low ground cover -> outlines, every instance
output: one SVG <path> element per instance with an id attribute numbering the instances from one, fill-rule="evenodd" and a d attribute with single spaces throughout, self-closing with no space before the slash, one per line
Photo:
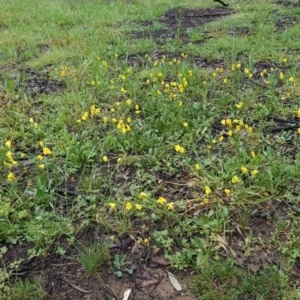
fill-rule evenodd
<path id="1" fill-rule="evenodd" d="M 1 52 L 0 61 L 0 247 L 0 294 L 3 299 L 49 299 L 122 299 L 126 291 L 132 299 L 244 299 L 299 299 L 299 178 L 300 98 L 299 80 L 299 7 L 270 1 L 243 2 L 233 1 L 228 9 L 221 7 L 209 0 L 196 4 L 189 1 L 133 1 L 40 1 L 36 3 L 15 0 L 3 4 L 0 27 Z M 173 272 L 183 287 L 177 296 L 175 279 L 168 272 Z"/>

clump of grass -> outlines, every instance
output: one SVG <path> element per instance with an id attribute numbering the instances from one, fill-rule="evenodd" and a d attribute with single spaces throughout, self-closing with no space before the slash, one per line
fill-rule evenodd
<path id="1" fill-rule="evenodd" d="M 110 254 L 108 246 L 106 243 L 98 244 L 97 245 L 96 243 L 89 246 L 80 246 L 78 252 L 79 250 L 79 255 L 78 259 L 81 264 L 82 264 L 86 271 L 88 275 L 95 275 L 101 266 L 108 263 L 110 259 Z"/>

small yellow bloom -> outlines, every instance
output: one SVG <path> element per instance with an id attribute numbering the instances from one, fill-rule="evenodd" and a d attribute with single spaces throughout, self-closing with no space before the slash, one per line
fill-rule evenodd
<path id="1" fill-rule="evenodd" d="M 252 150 L 250 154 L 252 158 L 255 158 L 256 157 L 256 153 L 253 151 Z"/>
<path id="2" fill-rule="evenodd" d="M 115 209 L 116 207 L 116 203 L 111 202 L 109 203 L 108 204 L 111 209 Z"/>
<path id="3" fill-rule="evenodd" d="M 164 205 L 167 201 L 164 197 L 160 196 L 157 200 L 157 204 L 158 203 L 162 205 Z"/>
<path id="4" fill-rule="evenodd" d="M 52 152 L 49 148 L 45 147 L 43 147 L 43 152 L 44 156 L 47 156 L 51 154 Z"/>
<path id="5" fill-rule="evenodd" d="M 7 175 L 7 180 L 11 182 L 15 181 L 15 179 L 16 179 L 14 174 L 11 172 Z"/>
<path id="6" fill-rule="evenodd" d="M 174 148 L 177 153 L 184 154 L 185 152 L 185 151 L 184 147 L 183 147 L 178 144 L 177 145 L 176 144 Z"/>
<path id="7" fill-rule="evenodd" d="M 122 162 L 122 158 L 120 157 L 117 158 L 117 163 L 121 163 Z"/>
<path id="8" fill-rule="evenodd" d="M 168 210 L 174 210 L 174 207 L 173 202 L 171 202 L 166 205 Z"/>
<path id="9" fill-rule="evenodd" d="M 147 194 L 144 192 L 140 192 L 139 196 L 137 197 L 142 200 L 146 198 L 147 198 Z"/>
<path id="10" fill-rule="evenodd" d="M 13 164 L 6 161 L 3 162 L 4 167 L 9 168 L 10 168 L 14 165 Z"/>
<path id="11" fill-rule="evenodd" d="M 188 122 L 183 122 L 182 126 L 185 128 L 188 127 Z"/>
<path id="12" fill-rule="evenodd" d="M 212 193 L 212 191 L 210 187 L 209 186 L 205 186 L 205 194 L 208 195 Z"/>
<path id="13" fill-rule="evenodd" d="M 250 173 L 253 177 L 254 176 L 258 174 L 258 170 L 254 169 L 255 170 L 251 170 Z"/>
<path id="14" fill-rule="evenodd" d="M 12 152 L 11 151 L 7 151 L 6 154 L 7 159 L 11 161 L 13 160 Z"/>
<path id="15" fill-rule="evenodd" d="M 11 140 L 7 140 L 5 143 L 5 147 L 10 148 L 12 143 L 12 141 Z"/>
<path id="16" fill-rule="evenodd" d="M 45 158 L 41 155 L 37 155 L 36 159 L 37 157 L 37 161 L 38 159 L 40 161 L 44 159 Z"/>
<path id="17" fill-rule="evenodd" d="M 102 158 L 103 163 L 104 162 L 108 162 L 109 160 L 107 156 L 105 154 Z"/>
<path id="18" fill-rule="evenodd" d="M 293 82 L 294 81 L 294 77 L 292 75 L 288 80 L 289 82 Z"/>
<path id="19" fill-rule="evenodd" d="M 150 244 L 151 239 L 149 238 L 145 238 L 144 241 L 145 244 L 148 245 Z"/>
<path id="20" fill-rule="evenodd" d="M 181 107 L 183 106 L 183 102 L 181 101 L 179 101 L 178 106 Z"/>
<path id="21" fill-rule="evenodd" d="M 299 129 L 298 127 L 297 132 L 300 136 L 300 128 Z"/>
<path id="22" fill-rule="evenodd" d="M 83 121 L 86 121 L 88 119 L 89 115 L 89 113 L 88 112 L 84 112 L 81 117 L 82 122 Z"/>
<path id="23" fill-rule="evenodd" d="M 44 170 L 45 168 L 45 164 L 39 164 L 38 167 L 39 169 Z"/>
<path id="24" fill-rule="evenodd" d="M 226 77 L 223 81 L 224 84 L 227 84 L 228 83 L 228 79 Z"/>
<path id="25" fill-rule="evenodd" d="M 100 114 L 100 108 L 96 108 L 96 106 L 95 105 L 91 105 L 90 110 L 91 116 L 95 116 Z"/>
<path id="26" fill-rule="evenodd" d="M 204 198 L 203 201 L 204 204 L 208 204 L 209 203 L 209 199 L 208 198 Z"/>
<path id="27" fill-rule="evenodd" d="M 242 173 L 243 174 L 247 174 L 248 173 L 248 169 L 244 166 L 243 165 L 240 169 Z"/>
<path id="28" fill-rule="evenodd" d="M 231 189 L 226 189 L 228 188 L 224 189 L 224 192 L 228 197 L 231 191 L 229 190 Z"/>
<path id="29" fill-rule="evenodd" d="M 142 208 L 143 206 L 139 204 L 135 204 L 135 208 L 138 210 L 142 210 Z"/>
<path id="30" fill-rule="evenodd" d="M 232 183 L 235 184 L 240 182 L 241 181 L 240 178 L 235 175 L 231 180 Z"/>
<path id="31" fill-rule="evenodd" d="M 239 102 L 239 103 L 235 105 L 238 109 L 241 109 L 243 106 L 243 102 Z"/>
<path id="32" fill-rule="evenodd" d="M 126 101 L 126 105 L 129 106 L 132 104 L 132 100 L 131 99 L 127 99 Z"/>
<path id="33" fill-rule="evenodd" d="M 127 210 L 128 211 L 132 209 L 132 203 L 130 202 L 126 202 L 125 206 L 125 210 Z"/>
<path id="34" fill-rule="evenodd" d="M 230 129 L 227 133 L 228 136 L 231 137 L 232 137 L 233 133 L 232 129 L 231 131 Z"/>
<path id="35" fill-rule="evenodd" d="M 284 79 L 284 75 L 283 72 L 280 72 L 279 76 L 280 80 L 283 80 Z"/>
<path id="36" fill-rule="evenodd" d="M 199 164 L 195 164 L 194 166 L 194 170 L 197 171 L 199 171 L 201 168 Z"/>

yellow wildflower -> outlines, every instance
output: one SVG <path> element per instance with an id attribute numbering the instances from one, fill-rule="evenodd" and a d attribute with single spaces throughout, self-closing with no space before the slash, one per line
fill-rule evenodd
<path id="1" fill-rule="evenodd" d="M 230 190 L 230 189 L 225 188 L 224 191 L 224 192 L 228 197 L 231 191 Z"/>
<path id="2" fill-rule="evenodd" d="M 297 132 L 300 136 L 300 128 L 299 129 L 298 127 Z"/>
<path id="3" fill-rule="evenodd" d="M 45 168 L 45 164 L 39 164 L 38 167 L 39 169 L 43 170 Z"/>
<path id="4" fill-rule="evenodd" d="M 195 164 L 194 166 L 194 170 L 197 171 L 199 171 L 201 168 L 199 164 Z"/>
<path id="5" fill-rule="evenodd" d="M 52 152 L 49 148 L 45 147 L 43 147 L 43 152 L 44 156 L 47 156 L 51 154 Z"/>
<path id="6" fill-rule="evenodd" d="M 171 202 L 166 205 L 168 210 L 174 210 L 174 207 L 173 202 Z"/>
<path id="7" fill-rule="evenodd" d="M 125 210 L 127 210 L 128 211 L 132 209 L 132 203 L 130 202 L 126 202 L 125 206 Z"/>
<path id="8" fill-rule="evenodd" d="M 38 159 L 39 161 L 43 160 L 44 157 L 41 155 L 37 155 L 36 159 L 37 157 L 37 161 Z"/>
<path id="9" fill-rule="evenodd" d="M 116 207 L 116 203 L 110 202 L 108 204 L 111 209 L 115 209 Z"/>
<path id="10" fill-rule="evenodd" d="M 241 109 L 243 106 L 243 102 L 239 102 L 239 103 L 235 105 L 238 109 Z"/>
<path id="11" fill-rule="evenodd" d="M 139 196 L 138 197 L 139 199 L 143 199 L 147 198 L 147 194 L 144 192 L 140 192 Z"/>
<path id="12" fill-rule="evenodd" d="M 183 122 L 182 126 L 186 128 L 187 126 L 188 128 L 188 122 Z"/>
<path id="13" fill-rule="evenodd" d="M 104 162 L 108 162 L 109 160 L 107 156 L 105 154 L 102 158 L 103 163 Z"/>
<path id="14" fill-rule="evenodd" d="M 258 170 L 254 169 L 255 170 L 251 170 L 250 172 L 252 176 L 254 176 L 258 174 Z"/>
<path id="15" fill-rule="evenodd" d="M 208 195 L 212 193 L 212 191 L 210 187 L 209 186 L 205 186 L 205 194 Z"/>
<path id="16" fill-rule="evenodd" d="M 185 152 L 185 151 L 184 147 L 183 147 L 178 144 L 177 145 L 176 144 L 174 148 L 177 153 L 184 154 Z"/>
<path id="17" fill-rule="evenodd" d="M 253 151 L 252 150 L 250 154 L 252 158 L 255 158 L 256 157 L 256 153 Z"/>
<path id="18" fill-rule="evenodd" d="M 204 204 L 208 204 L 209 203 L 209 199 L 208 198 L 204 198 L 203 201 Z"/>
<path id="19" fill-rule="evenodd" d="M 16 179 L 14 174 L 11 172 L 7 175 L 7 180 L 11 182 L 15 181 L 15 179 Z"/>
<path id="20" fill-rule="evenodd" d="M 280 80 L 283 80 L 284 79 L 284 75 L 283 72 L 280 72 L 279 76 Z"/>
<path id="21" fill-rule="evenodd" d="M 235 175 L 231 180 L 231 181 L 233 184 L 238 183 L 241 181 L 240 178 Z"/>
<path id="22" fill-rule="evenodd" d="M 95 116 L 100 114 L 100 108 L 96 108 L 96 106 L 95 105 L 91 105 L 90 110 L 91 116 Z"/>
<path id="23" fill-rule="evenodd" d="M 231 130 L 230 129 L 227 133 L 227 134 L 230 138 L 233 134 L 233 131 Z"/>
<path id="24" fill-rule="evenodd" d="M 240 169 L 242 173 L 243 174 L 247 174 L 248 173 L 248 169 L 244 166 L 243 165 Z"/>
<path id="25" fill-rule="evenodd" d="M 162 205 L 164 205 L 167 201 L 164 197 L 160 196 L 157 200 L 157 204 L 158 203 Z"/>
<path id="26" fill-rule="evenodd" d="M 135 204 L 135 208 L 138 210 L 142 210 L 142 207 L 144 207 L 140 204 Z"/>
<path id="27" fill-rule="evenodd" d="M 83 121 L 86 121 L 88 119 L 89 115 L 89 113 L 88 112 L 84 112 L 81 117 L 82 122 Z"/>
<path id="28" fill-rule="evenodd" d="M 145 238 L 144 241 L 145 244 L 148 245 L 150 244 L 151 239 L 149 238 Z"/>
<path id="29" fill-rule="evenodd" d="M 12 143 L 12 141 L 11 140 L 7 140 L 5 143 L 5 147 L 10 148 Z"/>

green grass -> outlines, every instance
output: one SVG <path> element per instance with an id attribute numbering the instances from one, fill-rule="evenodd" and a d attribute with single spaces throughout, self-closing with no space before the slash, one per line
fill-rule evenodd
<path id="1" fill-rule="evenodd" d="M 212 1 L 134 1 L 24 1 L 1 1 L 0 28 L 0 245 L 27 243 L 31 245 L 30 256 L 45 255 L 55 247 L 62 235 L 74 240 L 76 234 L 88 226 L 97 230 L 101 228 L 106 236 L 118 238 L 128 233 L 137 238 L 144 237 L 140 242 L 146 247 L 161 247 L 174 268 L 195 270 L 195 293 L 202 299 L 236 299 L 240 293 L 248 299 L 296 299 L 299 292 L 289 279 L 292 268 L 299 258 L 299 184 L 300 92 L 298 75 L 300 59 L 298 43 L 300 36 L 298 7 L 284 7 L 269 1 L 232 1 L 233 14 L 198 27 L 188 29 L 189 40 L 183 42 L 180 36 L 160 42 L 150 38 L 134 39 L 132 32 L 148 29 L 139 22 L 153 20 L 155 30 L 163 27 L 159 20 L 167 10 L 178 7 L 198 9 L 214 6 Z M 255 255 L 257 247 L 269 254 L 277 250 L 280 261 L 268 267 L 261 263 L 259 273 L 241 269 L 232 263 L 231 247 L 236 247 L 247 256 Z M 54 82 L 65 82 L 65 89 L 47 94 L 31 94 L 27 84 L 34 79 L 28 69 L 43 75 L 44 83 L 50 82 L 44 72 Z M 268 238 L 253 222 L 253 212 L 258 210 L 268 213 L 274 203 L 285 203 L 284 209 L 266 219 L 272 224 Z M 105 251 L 94 246 L 81 253 L 79 260 L 90 274 L 95 274 Z M 276 25 L 283 17 L 298 20 L 280 28 Z M 218 65 L 202 67 L 196 66 L 199 57 Z M 1 284 L 9 281 L 10 271 L 7 265 L 0 279 Z M 232 246 L 229 240 L 241 232 L 239 243 Z M 231 285 L 233 276 L 239 281 L 237 287 Z M 31 288 L 31 284 L 24 283 L 24 291 Z M 280 126 L 293 127 L 288 130 L 279 130 Z M 115 260 L 104 256 L 112 265 Z M 21 285 L 10 289 L 22 289 Z M 249 35 L 242 33 L 246 29 Z"/>

